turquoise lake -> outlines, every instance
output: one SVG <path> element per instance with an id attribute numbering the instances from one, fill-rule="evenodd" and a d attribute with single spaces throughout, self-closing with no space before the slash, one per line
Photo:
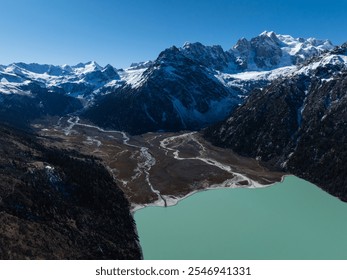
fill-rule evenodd
<path id="1" fill-rule="evenodd" d="M 137 211 L 134 216 L 136 221 L 141 244 L 145 259 L 214 259 L 218 260 L 227 259 L 266 259 L 347 259 L 347 204 L 330 195 L 308 182 L 293 176 L 286 176 L 284 182 L 266 188 L 250 189 L 243 188 L 233 189 L 219 189 L 200 192 L 180 201 L 178 205 L 170 207 L 148 207 Z"/>

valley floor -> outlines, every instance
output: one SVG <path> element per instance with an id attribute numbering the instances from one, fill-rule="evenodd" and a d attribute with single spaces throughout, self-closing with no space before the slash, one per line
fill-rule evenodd
<path id="1" fill-rule="evenodd" d="M 166 206 L 174 205 L 181 199 L 195 192 L 209 188 L 227 187 L 231 188 L 244 187 L 252 188 L 265 186 L 280 181 L 284 174 L 270 171 L 264 167 L 256 160 L 238 156 L 230 150 L 216 147 L 205 141 L 198 132 L 164 133 L 149 133 L 138 136 L 130 136 L 123 132 L 110 130 L 105 130 L 79 119 L 79 117 L 72 116 L 58 119 L 52 119 L 47 123 L 37 123 L 33 125 L 41 137 L 56 139 L 52 143 L 59 148 L 72 149 L 101 158 L 104 164 L 113 175 L 115 180 L 131 203 L 133 211 L 151 204 Z"/>

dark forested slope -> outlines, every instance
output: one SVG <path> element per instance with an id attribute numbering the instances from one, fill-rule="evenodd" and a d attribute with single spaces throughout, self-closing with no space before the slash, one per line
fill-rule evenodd
<path id="1" fill-rule="evenodd" d="M 45 139 L 38 139 L 33 135 L 0 125 L 0 259 L 141 259 L 141 253 L 133 219 L 129 210 L 129 205 L 122 192 L 115 184 L 113 179 L 108 172 L 95 158 L 82 155 L 76 152 L 60 150 L 51 146 L 52 141 Z"/>
<path id="2" fill-rule="evenodd" d="M 278 80 L 262 90 L 255 91 L 243 106 L 239 107 L 226 121 L 205 130 L 205 137 L 217 145 L 230 148 L 241 155 L 256 157 L 276 168 L 283 169 L 310 181 L 320 186 L 327 191 L 347 202 L 347 74 L 346 63 L 347 45 L 345 44 L 330 53 L 325 54 L 312 60 L 290 77 Z"/>

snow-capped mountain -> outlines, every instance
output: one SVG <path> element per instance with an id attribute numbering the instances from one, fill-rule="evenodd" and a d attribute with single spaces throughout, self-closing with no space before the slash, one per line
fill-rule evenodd
<path id="1" fill-rule="evenodd" d="M 186 43 L 180 50 L 188 57 L 206 66 L 222 72 L 234 74 L 243 71 L 259 71 L 270 70 L 282 67 L 296 65 L 303 62 L 309 58 L 320 54 L 325 51 L 333 49 L 334 45 L 328 40 L 319 40 L 312 38 L 307 39 L 301 38 L 294 38 L 288 35 L 277 35 L 273 32 L 269 32 L 265 31 L 258 36 L 249 40 L 245 38 L 241 38 L 230 50 L 224 51 L 221 46 L 205 46 L 200 43 Z"/>
<path id="2" fill-rule="evenodd" d="M 221 46 L 205 46 L 200 43 L 185 43 L 182 48 L 172 47 L 162 52 L 155 61 L 144 64 L 137 64 L 120 74 L 125 81 L 124 85 L 118 88 L 111 94 L 99 100 L 85 112 L 84 116 L 102 126 L 125 130 L 131 133 L 140 133 L 159 130 L 196 130 L 224 119 L 240 104 L 242 104 L 253 88 L 267 86 L 272 80 L 289 75 L 298 68 L 299 63 L 333 48 L 332 44 L 328 41 L 309 39 L 296 39 L 290 36 L 276 34 L 272 32 L 265 32 L 250 40 L 242 39 L 230 50 L 224 51 Z M 240 42 L 245 43 L 243 47 Z"/>
<path id="3" fill-rule="evenodd" d="M 110 65 L 102 67 L 95 62 L 81 63 L 74 66 L 60 66 L 17 63 L 0 67 L 0 102 L 2 102 L 1 112 L 5 115 L 12 110 L 13 102 L 31 104 L 28 108 L 41 111 L 37 115 L 53 113 L 51 109 L 46 109 L 47 105 L 41 98 L 63 98 L 66 106 L 61 110 L 65 113 L 80 110 L 82 105 L 86 108 L 82 114 L 100 125 L 125 130 L 132 133 L 140 133 L 148 131 L 167 130 L 198 129 L 222 120 L 244 101 L 253 89 L 265 87 L 272 81 L 280 77 L 286 77 L 296 70 L 300 63 L 333 48 L 332 44 L 326 40 L 293 38 L 287 35 L 277 35 L 273 32 L 264 32 L 249 41 L 242 37 L 232 49 L 224 51 L 221 46 L 205 46 L 200 43 L 185 43 L 182 48 L 172 47 L 162 51 L 156 60 L 132 64 L 128 69 L 117 69 Z M 54 108 L 54 103 L 47 107 Z"/>
<path id="4" fill-rule="evenodd" d="M 87 63 L 81 63 L 74 66 L 65 65 L 61 66 L 18 63 L 14 63 L 10 65 L 0 67 L 0 91 L 4 94 L 30 94 L 30 91 L 22 91 L 23 86 L 34 83 L 43 88 L 54 90 L 60 89 L 67 95 L 89 99 L 94 91 L 106 85 L 110 82 L 120 80 L 117 70 L 110 65 L 103 67 L 92 61 Z"/>
<path id="5" fill-rule="evenodd" d="M 327 40 L 323 40 L 296 38 L 286 35 L 277 35 L 273 32 L 264 32 L 249 41 L 244 38 L 240 39 L 230 50 L 224 51 L 221 46 L 205 46 L 200 43 L 185 43 L 182 48 L 178 48 L 179 52 L 184 56 L 195 62 L 212 70 L 216 70 L 225 74 L 237 74 L 241 72 L 256 71 L 263 71 L 280 68 L 286 66 L 292 66 L 303 62 L 309 58 L 333 48 L 331 42 Z M 69 95 L 89 98 L 89 94 L 104 87 L 119 86 L 123 82 L 134 84 L 140 78 L 145 70 L 153 66 L 155 62 L 150 61 L 134 63 L 126 70 L 118 70 L 110 65 L 102 67 L 94 61 L 86 63 L 81 63 L 74 66 L 64 65 L 61 66 L 19 63 L 14 63 L 7 66 L 0 65 L 0 87 L 1 93 L 9 94 L 13 93 L 28 94 L 20 89 L 22 85 L 32 82 L 38 83 L 41 87 L 50 88 L 61 88 Z"/>
<path id="6" fill-rule="evenodd" d="M 64 65 L 62 66 L 16 63 L 6 66 L 0 66 L 0 119 L 13 123 L 17 125 L 25 125 L 33 119 L 42 117 L 48 115 L 62 115 L 75 112 L 83 108 L 89 101 L 93 100 L 95 95 L 100 95 L 99 90 L 111 84 L 113 89 L 122 83 L 116 69 L 109 65 L 103 67 L 92 61 L 93 62 L 83 63 L 73 66 Z"/>
<path id="7" fill-rule="evenodd" d="M 206 130 L 204 135 L 214 143 L 221 146 L 231 148 L 238 153 L 260 159 L 277 168 L 283 169 L 317 184 L 336 196 L 347 201 L 347 151 L 347 43 L 342 46 L 313 58 L 300 66 L 286 78 L 274 80 L 270 85 L 261 90 L 255 90 L 245 103 L 233 112 L 227 120 Z"/>
<path id="8" fill-rule="evenodd" d="M 242 91 L 237 88 L 226 87 L 214 76 L 214 72 L 187 57 L 175 46 L 162 52 L 149 68 L 138 70 L 131 70 L 141 74 L 137 76 L 133 73 L 131 77 L 127 77 L 128 82 L 114 92 L 96 101 L 83 115 L 101 126 L 119 129 L 138 134 L 150 131 L 164 130 L 175 131 L 185 129 L 195 130 L 217 121 L 224 119 L 242 100 Z"/>
<path id="9" fill-rule="evenodd" d="M 288 35 L 277 35 L 273 32 L 266 32 L 266 31 L 249 41 L 244 38 L 240 39 L 234 47 L 230 51 L 236 58 L 236 64 L 239 69 L 248 70 L 268 70 L 281 67 L 295 65 L 303 62 L 309 58 L 320 54 L 328 50 L 333 49 L 333 44 L 328 40 L 319 40 L 312 38 L 307 39 L 299 38 L 294 38 Z"/>

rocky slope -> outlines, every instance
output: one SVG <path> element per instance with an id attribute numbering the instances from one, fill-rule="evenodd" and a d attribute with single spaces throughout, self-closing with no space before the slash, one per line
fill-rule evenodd
<path id="1" fill-rule="evenodd" d="M 226 121 L 205 130 L 205 137 L 214 143 L 220 146 L 231 148 L 238 153 L 260 159 L 275 168 L 283 169 L 308 180 L 322 187 L 329 192 L 347 202 L 347 151 L 347 96 L 346 92 L 347 84 L 347 44 L 328 53 L 312 59 L 287 78 L 279 79 L 262 90 L 256 90 L 243 106 L 239 107 Z"/>
<path id="2" fill-rule="evenodd" d="M 141 255 L 133 219 L 129 211 L 129 204 L 123 193 L 115 184 L 113 179 L 96 158 L 85 156 L 76 152 L 54 148 L 52 140 L 41 138 L 1 125 L 0 130 L 0 246 L 0 259 L 140 259 Z"/>
<path id="3" fill-rule="evenodd" d="M 242 92 L 237 88 L 231 89 L 224 86 L 214 77 L 212 72 L 184 55 L 178 48 L 172 47 L 162 52 L 157 59 L 141 76 L 136 83 L 128 84 L 118 89 L 112 94 L 96 100 L 95 105 L 87 110 L 82 116 L 103 127 L 114 128 L 136 134 L 140 134 L 145 132 L 162 130 L 173 131 L 186 129 L 195 130 L 225 118 L 241 101 Z"/>

